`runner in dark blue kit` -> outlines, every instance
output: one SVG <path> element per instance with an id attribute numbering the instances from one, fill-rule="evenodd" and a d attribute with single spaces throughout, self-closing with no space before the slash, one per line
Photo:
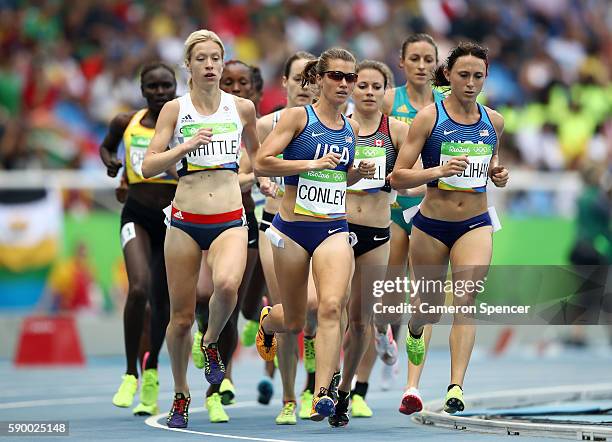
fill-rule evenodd
<path id="1" fill-rule="evenodd" d="M 488 178 L 498 187 L 504 187 L 508 179 L 508 170 L 499 164 L 499 139 L 503 130 L 503 117 L 498 113 L 477 103 L 476 99 L 483 87 L 488 68 L 487 50 L 474 43 L 462 43 L 452 50 L 444 65 L 437 69 L 434 81 L 435 86 L 450 87 L 450 95 L 444 101 L 430 105 L 418 113 L 409 132 L 407 146 L 401 151 L 391 178 L 392 187 L 399 189 L 413 188 L 427 183 L 426 196 L 419 210 L 414 217 L 410 252 L 411 280 L 439 281 L 443 284 L 425 284 L 430 288 L 444 287 L 450 260 L 454 285 L 460 280 L 466 288 L 463 296 L 453 295 L 454 306 L 473 306 L 475 301 L 477 283 L 486 277 L 492 254 L 492 222 L 487 206 L 486 189 Z M 451 375 L 444 409 L 451 414 L 465 409 L 462 386 L 475 340 L 475 327 L 471 315 L 455 314 L 449 340 L 451 356 Z M 444 290 L 412 293 L 416 310 L 408 323 L 407 349 L 410 362 L 416 365 L 422 364 L 426 350 L 423 333 L 424 325 L 439 322 L 441 313 L 427 311 L 427 306 L 444 306 Z M 399 411 L 408 414 L 413 411 L 405 393 Z M 420 154 L 424 169 L 412 169 Z"/>
<path id="2" fill-rule="evenodd" d="M 284 176 L 285 190 L 279 210 L 266 234 L 273 244 L 274 262 L 282 303 L 262 310 L 257 341 L 258 352 L 266 360 L 272 360 L 276 352 L 275 332 L 299 333 L 304 327 L 306 313 L 308 276 L 311 262 L 318 299 L 318 326 L 316 346 L 316 377 L 311 419 L 319 421 L 333 414 L 335 408 L 334 393 L 330 387 L 332 376 L 338 365 L 341 343 L 346 323 L 344 312 L 353 265 L 352 251 L 349 244 L 345 205 L 346 188 L 365 177 L 374 175 L 375 167 L 372 162 L 362 162 L 359 168 L 352 168 L 359 125 L 340 114 L 340 108 L 348 100 L 357 79 L 354 56 L 344 49 L 334 48 L 324 52 L 319 58 L 308 62 L 303 71 L 304 83 L 316 84 L 321 93 L 317 105 L 287 109 L 283 117 L 265 141 L 263 149 L 256 159 L 255 170 L 263 175 Z M 276 157 L 283 152 L 283 159 Z"/>

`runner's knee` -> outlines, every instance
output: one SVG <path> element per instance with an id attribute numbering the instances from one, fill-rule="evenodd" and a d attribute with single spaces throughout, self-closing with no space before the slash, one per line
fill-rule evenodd
<path id="1" fill-rule="evenodd" d="M 170 319 L 170 323 L 173 328 L 177 334 L 182 335 L 187 335 L 191 333 L 192 324 L 194 323 L 195 319 L 195 312 L 173 312 Z"/>
<path id="2" fill-rule="evenodd" d="M 142 303 L 146 303 L 148 295 L 148 291 L 147 284 L 143 283 L 137 283 L 133 283 L 129 285 L 128 292 L 128 301 L 133 302 Z"/>
<path id="3" fill-rule="evenodd" d="M 341 315 L 343 308 L 342 303 L 340 299 L 335 299 L 333 300 L 322 300 L 318 307 L 318 317 L 319 321 L 340 321 Z"/>
<path id="4" fill-rule="evenodd" d="M 214 292 L 216 295 L 220 295 L 225 298 L 229 298 L 236 297 L 238 292 L 239 287 L 241 282 L 241 277 L 235 277 L 225 276 L 215 281 L 214 288 Z"/>

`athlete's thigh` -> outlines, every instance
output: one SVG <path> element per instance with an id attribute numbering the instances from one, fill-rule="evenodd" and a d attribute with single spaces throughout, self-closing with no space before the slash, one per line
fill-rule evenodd
<path id="1" fill-rule="evenodd" d="M 235 227 L 224 231 L 213 241 L 208 252 L 208 263 L 211 269 L 213 285 L 215 287 L 222 281 L 228 282 L 238 288 L 243 277 L 246 265 L 247 255 L 247 231 L 246 227 Z"/>
<path id="2" fill-rule="evenodd" d="M 305 318 L 307 301 L 308 279 L 311 259 L 307 251 L 288 236 L 271 226 L 270 228 L 283 238 L 283 248 L 272 246 L 273 258 L 274 266 L 278 287 L 280 297 L 283 307 L 285 323 L 300 322 Z"/>
<path id="3" fill-rule="evenodd" d="M 164 251 L 169 292 L 170 296 L 170 304 L 172 312 L 194 313 L 196 300 L 195 292 L 199 273 L 201 257 L 201 250 L 199 245 L 186 233 L 175 227 L 170 227 L 167 231 L 165 240 Z"/>
<path id="4" fill-rule="evenodd" d="M 389 266 L 399 266 L 405 273 L 406 266 L 408 261 L 409 239 L 409 235 L 403 228 L 392 222 L 390 226 L 390 245 Z"/>
<path id="5" fill-rule="evenodd" d="M 375 300 L 373 293 L 373 288 L 376 281 L 384 281 L 386 274 L 390 248 L 390 241 L 362 255 L 355 259 L 355 270 L 352 278 L 351 287 L 351 293 L 349 303 L 349 314 L 351 320 L 369 320 L 373 314 L 373 307 Z"/>
<path id="6" fill-rule="evenodd" d="M 212 294 L 213 290 L 212 272 L 208 263 L 207 256 L 208 258 L 208 251 L 202 251 L 202 255 L 199 274 L 197 285 L 197 290 L 198 302 L 208 302 L 208 300 Z"/>
<path id="7" fill-rule="evenodd" d="M 314 280 L 312 269 L 312 262 L 309 267 L 308 281 L 307 286 L 307 296 L 309 308 L 315 308 L 318 303 L 318 297 Z"/>
<path id="8" fill-rule="evenodd" d="M 473 299 L 476 293 L 477 283 L 483 284 L 489 268 L 492 254 L 492 226 L 486 226 L 470 231 L 463 235 L 456 241 L 451 250 L 450 256 L 453 279 L 455 290 L 454 302 L 457 304 L 462 303 L 473 303 Z M 460 299 L 464 297 L 468 297 L 465 299 Z"/>
<path id="9" fill-rule="evenodd" d="M 409 251 L 410 261 L 410 278 L 413 283 L 412 287 L 420 287 L 415 293 L 410 293 L 413 298 L 420 298 L 422 302 L 435 303 L 437 306 L 444 302 L 444 290 L 440 288 L 445 284 L 447 275 L 449 258 L 449 251 L 445 244 L 422 231 L 415 226 L 413 226 L 411 234 L 411 246 Z"/>
<path id="10" fill-rule="evenodd" d="M 492 249 L 492 226 L 485 226 L 470 231 L 460 237 L 453 246 L 450 252 L 451 265 L 483 266 L 487 266 L 491 263 Z"/>
<path id="11" fill-rule="evenodd" d="M 150 286 L 150 281 L 151 273 L 150 269 L 151 249 L 151 240 L 147 231 L 140 224 L 132 223 L 134 234 L 123 247 L 123 251 L 129 285 L 146 291 Z"/>
<path id="12" fill-rule="evenodd" d="M 312 258 L 312 265 L 313 277 L 319 298 L 319 303 L 324 301 L 323 296 L 328 300 L 330 296 L 335 299 L 344 300 L 348 295 L 348 291 L 354 268 L 354 262 L 353 251 L 348 241 L 348 233 L 337 233 L 324 240 L 315 251 Z"/>
<path id="13" fill-rule="evenodd" d="M 273 256 L 272 246 L 269 240 L 265 235 L 265 233 L 260 231 L 259 234 L 259 253 L 265 279 L 271 304 L 273 305 L 281 302 L 275 270 Z"/>

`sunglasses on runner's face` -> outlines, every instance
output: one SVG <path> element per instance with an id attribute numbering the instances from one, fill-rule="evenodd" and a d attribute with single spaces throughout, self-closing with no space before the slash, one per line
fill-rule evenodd
<path id="1" fill-rule="evenodd" d="M 345 78 L 347 83 L 352 83 L 356 82 L 358 78 L 358 74 L 354 73 L 345 73 L 341 71 L 324 71 L 323 75 L 327 74 L 329 78 L 335 81 L 341 82 Z"/>

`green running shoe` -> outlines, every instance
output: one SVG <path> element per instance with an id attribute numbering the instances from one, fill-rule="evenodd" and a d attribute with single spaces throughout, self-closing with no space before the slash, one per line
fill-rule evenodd
<path id="1" fill-rule="evenodd" d="M 309 373 L 314 373 L 316 368 L 315 351 L 315 338 L 304 338 L 303 342 L 304 346 L 304 366 L 308 374 Z"/>
<path id="2" fill-rule="evenodd" d="M 423 362 L 425 354 L 425 349 L 424 334 L 423 332 L 419 338 L 414 338 L 410 333 L 410 328 L 408 328 L 408 332 L 406 338 L 406 350 L 408 355 L 409 361 L 413 364 L 418 366 Z"/>
<path id="3" fill-rule="evenodd" d="M 221 397 L 221 403 L 224 405 L 230 405 L 235 403 L 235 388 L 230 379 L 224 378 L 221 383 L 219 393 Z"/>
<path id="4" fill-rule="evenodd" d="M 259 328 L 259 322 L 254 320 L 247 320 L 242 330 L 240 338 L 241 344 L 245 347 L 250 347 L 255 345 L 257 333 Z"/>
<path id="5" fill-rule="evenodd" d="M 138 388 L 138 380 L 134 375 L 124 374 L 122 377 L 122 382 L 114 396 L 112 402 L 115 406 L 125 408 L 129 407 L 133 404 L 134 397 Z"/>
<path id="6" fill-rule="evenodd" d="M 229 417 L 224 410 L 221 400 L 221 396 L 217 393 L 215 393 L 210 396 L 206 398 L 206 402 L 205 406 L 208 411 L 209 415 L 209 421 L 212 423 L 224 423 L 229 421 Z"/>
<path id="7" fill-rule="evenodd" d="M 193 337 L 192 352 L 192 356 L 193 362 L 196 368 L 200 369 L 204 368 L 204 356 L 201 349 L 201 343 L 203 335 L 200 331 L 196 331 Z"/>
<path id="8" fill-rule="evenodd" d="M 355 418 L 367 418 L 372 417 L 373 413 L 362 396 L 354 394 L 352 398 L 351 409 L 351 416 Z"/>
<path id="9" fill-rule="evenodd" d="M 157 403 L 158 399 L 159 390 L 158 373 L 157 369 L 146 369 L 143 373 L 143 377 L 141 385 L 140 398 L 140 402 L 133 410 L 134 415 L 145 416 L 149 416 L 157 414 L 159 411 Z"/>
<path id="10" fill-rule="evenodd" d="M 447 392 L 446 399 L 444 407 L 444 411 L 450 414 L 455 414 L 455 413 L 463 411 L 465 407 L 463 396 L 463 390 L 459 386 L 455 385 Z"/>
<path id="11" fill-rule="evenodd" d="M 296 425 L 297 422 L 296 417 L 296 403 L 293 401 L 288 401 L 284 403 L 284 404 L 279 414 L 276 418 L 275 421 L 277 425 Z"/>
<path id="12" fill-rule="evenodd" d="M 300 398 L 300 406 L 299 417 L 300 419 L 309 420 L 310 418 L 310 414 L 313 397 L 313 393 L 306 389 L 302 394 Z"/>

